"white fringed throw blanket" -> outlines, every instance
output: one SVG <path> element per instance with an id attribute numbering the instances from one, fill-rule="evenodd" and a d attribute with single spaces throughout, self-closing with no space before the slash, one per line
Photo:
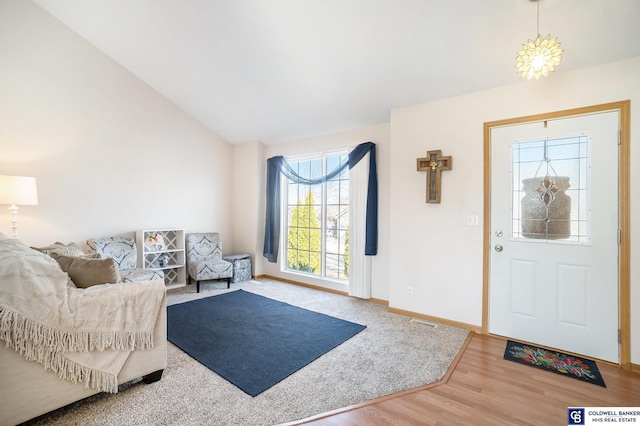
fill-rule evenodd
<path id="1" fill-rule="evenodd" d="M 7 238 L 0 233 L 0 339 L 28 360 L 43 364 L 44 368 L 55 373 L 61 378 L 103 391 L 113 393 L 117 392 L 117 375 L 131 351 L 153 348 L 153 334 L 160 307 L 165 294 L 165 287 L 162 280 L 134 283 L 96 285 L 85 289 L 76 288 L 67 275 L 51 257 L 26 246 L 16 239 Z"/>

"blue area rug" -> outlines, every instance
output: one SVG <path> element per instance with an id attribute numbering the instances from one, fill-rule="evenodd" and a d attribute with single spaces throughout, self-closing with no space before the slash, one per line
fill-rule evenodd
<path id="1" fill-rule="evenodd" d="M 231 292 L 167 307 L 167 328 L 168 340 L 198 361 L 251 396 L 256 396 L 363 330 L 365 326 L 304 309 L 241 290 Z"/>

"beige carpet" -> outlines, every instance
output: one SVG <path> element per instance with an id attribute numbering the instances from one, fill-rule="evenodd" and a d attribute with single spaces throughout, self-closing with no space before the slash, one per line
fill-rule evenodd
<path id="1" fill-rule="evenodd" d="M 123 384 L 118 395 L 99 394 L 36 419 L 29 424 L 46 425 L 272 425 L 299 419 L 438 381 L 446 372 L 468 335 L 466 330 L 440 324 L 435 328 L 413 320 L 409 317 L 388 313 L 385 306 L 271 280 L 261 280 L 235 284 L 227 291 L 225 282 L 202 283 L 200 294 L 195 293 L 195 285 L 168 291 L 168 305 L 232 291 L 238 288 L 308 309 L 366 325 L 365 330 L 255 398 L 249 396 L 169 343 L 167 368 L 161 381 L 150 385 L 139 382 Z"/>

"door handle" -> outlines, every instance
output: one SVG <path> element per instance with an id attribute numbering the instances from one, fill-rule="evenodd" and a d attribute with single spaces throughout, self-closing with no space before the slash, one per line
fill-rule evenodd
<path id="1" fill-rule="evenodd" d="M 494 249 L 495 249 L 496 252 L 502 252 L 503 250 L 503 246 L 500 244 L 496 244 Z"/>

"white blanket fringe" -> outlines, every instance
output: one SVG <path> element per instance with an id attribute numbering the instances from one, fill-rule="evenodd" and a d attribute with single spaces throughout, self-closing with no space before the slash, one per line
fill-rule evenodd
<path id="1" fill-rule="evenodd" d="M 74 383 L 83 383 L 85 388 L 90 388 L 99 389 L 105 392 L 112 393 L 117 393 L 118 387 L 117 376 L 91 368 L 80 365 L 68 359 L 63 357 L 55 353 L 51 360 L 47 360 L 44 364 L 45 368 L 56 373 L 60 379 L 70 381 Z"/>
<path id="2" fill-rule="evenodd" d="M 54 372 L 60 379 L 83 384 L 85 388 L 92 388 L 111 393 L 117 393 L 118 387 L 117 377 L 108 372 L 85 366 L 75 362 L 63 356 L 61 352 L 45 349 L 48 341 L 52 342 L 56 340 L 55 335 L 49 339 L 42 339 L 45 333 L 39 332 L 36 337 L 32 331 L 37 330 L 41 331 L 46 328 L 27 319 L 20 321 L 15 321 L 20 315 L 5 308 L 0 311 L 0 338 L 6 342 L 6 346 L 12 348 L 28 361 L 40 363 L 47 370 Z M 40 344 L 28 344 L 29 340 L 24 338 L 25 335 L 32 336 Z M 19 332 L 20 326 L 16 329 L 11 324 L 25 323 L 24 333 Z M 47 330 L 54 332 L 57 336 L 57 330 Z"/>
<path id="3" fill-rule="evenodd" d="M 120 332 L 114 331 L 100 331 L 64 330 L 54 329 L 35 322 L 17 312 L 5 307 L 0 307 L 0 338 L 17 351 L 23 354 L 27 344 L 44 347 L 57 352 L 83 352 L 110 349 L 130 351 L 136 349 L 144 350 L 154 348 L 153 331 L 124 331 Z"/>

